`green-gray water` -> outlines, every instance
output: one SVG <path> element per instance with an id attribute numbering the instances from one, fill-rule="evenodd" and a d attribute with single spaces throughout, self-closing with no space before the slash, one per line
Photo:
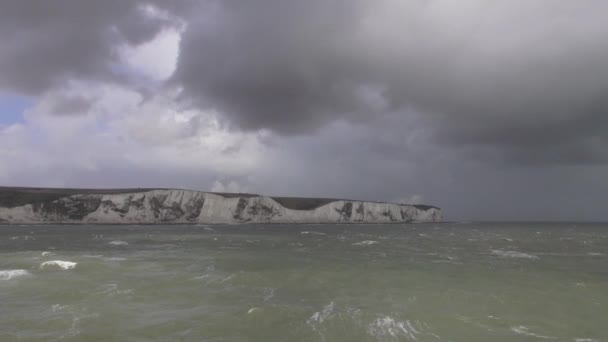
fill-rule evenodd
<path id="1" fill-rule="evenodd" d="M 594 224 L 477 224 L 367 225 L 221 226 L 0 226 L 0 341 L 452 341 L 456 342 L 495 341 L 608 341 L 608 225 Z"/>

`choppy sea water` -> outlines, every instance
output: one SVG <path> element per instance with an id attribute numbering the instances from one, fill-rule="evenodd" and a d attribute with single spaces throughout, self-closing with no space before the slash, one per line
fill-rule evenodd
<path id="1" fill-rule="evenodd" d="M 577 342 L 608 341 L 608 225 L 598 224 L 481 223 L 475 224 L 443 224 L 393 225 L 109 226 L 0 226 L 0 341 L 455 341 L 566 341 Z"/>

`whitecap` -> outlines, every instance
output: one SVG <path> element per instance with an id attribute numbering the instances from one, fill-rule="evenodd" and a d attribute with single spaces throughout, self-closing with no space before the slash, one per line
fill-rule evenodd
<path id="1" fill-rule="evenodd" d="M 236 274 L 232 274 L 220 280 L 219 283 L 224 283 L 234 278 Z"/>
<path id="2" fill-rule="evenodd" d="M 589 338 L 577 338 L 576 337 L 575 342 L 599 342 L 598 340 Z"/>
<path id="3" fill-rule="evenodd" d="M 275 290 L 277 289 L 273 288 L 266 288 L 264 292 L 265 292 L 264 299 L 263 297 L 264 302 L 266 302 L 272 298 L 273 296 L 274 298 Z"/>
<path id="4" fill-rule="evenodd" d="M 26 270 L 20 269 L 16 269 L 12 270 L 0 270 L 0 280 L 10 280 L 15 278 L 27 276 L 31 275 L 31 273 Z"/>
<path id="5" fill-rule="evenodd" d="M 534 259 L 538 259 L 538 256 L 524 253 L 515 251 L 494 250 L 491 251 L 492 254 L 500 257 L 511 258 L 517 258 Z"/>
<path id="6" fill-rule="evenodd" d="M 54 253 L 47 251 L 43 252 L 42 251 L 41 256 L 49 256 L 54 254 Z"/>
<path id="7" fill-rule="evenodd" d="M 377 244 L 380 242 L 376 241 L 370 240 L 367 240 L 363 241 L 351 244 L 354 246 L 358 246 L 369 245 Z"/>
<path id="8" fill-rule="evenodd" d="M 324 307 L 321 311 L 316 312 L 309 318 L 307 322 L 309 325 L 313 325 L 316 323 L 320 324 L 324 322 L 326 320 L 334 316 L 335 303 L 334 302 L 330 302 L 329 304 Z"/>
<path id="9" fill-rule="evenodd" d="M 55 266 L 60 268 L 64 270 L 74 269 L 76 267 L 77 263 L 76 262 L 57 260 L 53 260 L 51 261 L 47 261 L 42 263 L 40 266 L 41 269 L 47 267 L 51 267 Z"/>
<path id="10" fill-rule="evenodd" d="M 587 254 L 587 255 L 592 256 L 604 256 L 605 254 L 597 252 L 590 252 L 588 253 Z"/>
<path id="11" fill-rule="evenodd" d="M 109 242 L 110 245 L 119 246 L 124 246 L 129 245 L 129 243 L 125 241 L 120 240 L 117 240 Z"/>
<path id="12" fill-rule="evenodd" d="M 58 312 L 63 310 L 67 307 L 66 305 L 54 304 L 51 308 L 53 313 Z"/>
<path id="13" fill-rule="evenodd" d="M 325 233 L 313 231 L 303 231 L 301 232 L 300 233 L 300 234 L 305 235 L 328 235 Z"/>
<path id="14" fill-rule="evenodd" d="M 417 336 L 420 332 L 415 328 L 411 322 L 407 320 L 403 321 L 398 321 L 393 318 L 389 316 L 385 316 L 378 318 L 368 326 L 368 332 L 372 337 L 380 338 L 389 336 L 393 338 L 405 337 L 412 340 L 417 340 Z"/>
<path id="15" fill-rule="evenodd" d="M 533 337 L 544 339 L 557 339 L 554 337 L 546 336 L 537 334 L 529 331 L 529 328 L 524 326 L 517 326 L 515 327 L 511 327 L 511 329 L 510 330 L 520 335 L 528 336 Z"/>
<path id="16" fill-rule="evenodd" d="M 255 307 L 250 309 L 249 309 L 247 313 L 250 314 L 254 313 L 255 312 L 260 310 L 259 308 Z"/>

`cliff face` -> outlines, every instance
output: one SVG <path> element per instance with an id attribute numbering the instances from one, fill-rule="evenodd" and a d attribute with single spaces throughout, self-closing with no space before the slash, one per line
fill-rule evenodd
<path id="1" fill-rule="evenodd" d="M 236 194 L 220 194 L 183 190 L 168 190 L 99 191 L 89 190 L 79 192 L 75 190 L 60 192 L 27 192 L 14 190 L 9 194 L 5 192 L 0 198 L 0 223 L 8 224 L 65 223 L 141 224 L 198 224 L 279 223 L 378 223 L 437 222 L 441 221 L 441 210 L 435 207 L 346 200 L 281 198 L 254 195 Z"/>

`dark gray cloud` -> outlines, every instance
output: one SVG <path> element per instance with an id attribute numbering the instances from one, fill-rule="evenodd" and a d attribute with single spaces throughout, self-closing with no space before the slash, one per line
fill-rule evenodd
<path id="1" fill-rule="evenodd" d="M 587 149 L 588 145 L 605 144 L 608 138 L 608 27 L 601 13 L 608 11 L 608 4 L 590 0 L 557 4 L 553 1 L 494 3 L 471 1 L 456 5 L 447 1 L 310 1 L 260 0 L 251 2 L 233 1 L 206 2 L 189 20 L 189 28 L 182 41 L 182 51 L 175 80 L 184 85 L 188 95 L 201 105 L 218 108 L 239 127 L 245 129 L 269 128 L 283 134 L 308 133 L 338 118 L 372 121 L 383 112 L 413 108 L 425 115 L 421 122 L 434 132 L 434 141 L 446 145 L 490 145 L 513 161 L 580 162 L 605 162 L 607 156 L 597 148 Z M 561 153 L 551 153 L 557 147 Z"/>
<path id="2" fill-rule="evenodd" d="M 146 6 L 156 5 L 153 1 L 135 0 L 83 1 L 79 0 L 38 1 L 32 0 L 6 0 L 2 2 L 0 13 L 0 37 L 3 46 L 0 50 L 0 86 L 29 94 L 37 94 L 70 79 L 79 78 L 112 80 L 120 77 L 112 71 L 118 61 L 117 50 L 120 44 L 139 44 L 152 38 L 164 27 L 175 24 L 171 19 L 153 15 L 146 11 Z M 173 4 L 171 10 L 176 10 L 178 5 Z M 173 3 L 182 4 L 182 0 Z"/>
<path id="3" fill-rule="evenodd" d="M 186 24 L 177 69 L 172 81 L 184 86 L 184 96 L 199 107 L 218 109 L 235 127 L 246 130 L 269 129 L 281 134 L 312 134 L 321 127 L 341 118 L 357 122 L 371 122 L 379 115 L 415 110 L 421 114 L 417 124 L 430 132 L 429 143 L 463 146 L 490 152 L 490 161 L 497 155 L 508 161 L 526 163 L 602 163 L 608 160 L 604 148 L 608 140 L 608 29 L 602 14 L 608 10 L 608 4 L 592 0 L 562 3 L 546 0 L 533 2 L 518 0 L 507 3 L 490 3 L 472 0 L 456 5 L 448 1 L 346 0 L 266 0 L 248 1 L 182 0 L 169 3 L 156 0 L 112 0 L 103 2 L 68 0 L 48 2 L 5 0 L 0 13 L 0 36 L 4 42 L 0 55 L 0 86 L 34 95 L 72 78 L 121 79 L 117 64 L 119 44 L 138 44 L 152 39 L 162 28 L 175 24 L 178 17 Z M 149 6 L 168 12 L 168 16 L 150 15 Z M 487 153 L 474 152 L 481 158 Z"/>
<path id="4" fill-rule="evenodd" d="M 364 109 L 370 109 L 361 95 L 366 85 L 361 83 L 361 72 L 366 72 L 348 56 L 348 43 L 340 41 L 348 38 L 352 29 L 351 24 L 361 15 L 358 1 L 327 1 L 315 0 L 306 2 L 263 0 L 255 2 L 229 1 L 206 2 L 189 22 L 189 26 L 183 39 L 178 69 L 175 79 L 186 87 L 187 94 L 204 106 L 216 107 L 232 119 L 237 126 L 244 129 L 270 128 L 282 133 L 295 133 L 308 132 L 343 115 L 360 113 Z"/>

